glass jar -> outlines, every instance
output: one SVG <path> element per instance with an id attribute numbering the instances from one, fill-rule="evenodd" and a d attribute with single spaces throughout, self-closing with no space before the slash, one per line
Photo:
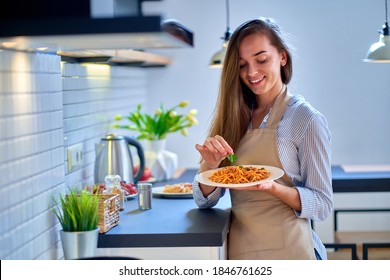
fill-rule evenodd
<path id="1" fill-rule="evenodd" d="M 103 193 L 112 194 L 117 194 L 119 195 L 120 209 L 121 211 L 124 210 L 125 193 L 121 186 L 120 181 L 121 183 L 121 177 L 118 175 L 106 175 L 105 178 L 106 191 Z"/>

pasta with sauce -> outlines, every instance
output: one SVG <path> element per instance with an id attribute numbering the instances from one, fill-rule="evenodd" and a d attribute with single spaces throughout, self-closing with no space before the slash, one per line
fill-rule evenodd
<path id="1" fill-rule="evenodd" d="M 271 174 L 267 169 L 263 168 L 259 168 L 251 166 L 228 166 L 220 169 L 211 174 L 208 179 L 213 182 L 217 183 L 232 184 L 237 184 L 254 182 L 262 180 L 269 178 Z"/>

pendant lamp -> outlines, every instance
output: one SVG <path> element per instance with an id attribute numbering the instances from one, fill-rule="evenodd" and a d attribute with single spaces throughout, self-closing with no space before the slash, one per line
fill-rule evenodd
<path id="1" fill-rule="evenodd" d="M 224 35 L 225 36 L 220 38 L 224 40 L 222 46 L 222 48 L 213 55 L 210 61 L 209 66 L 212 68 L 218 68 L 222 67 L 226 52 L 229 39 L 230 39 L 231 34 L 229 26 L 229 20 L 230 22 L 229 15 L 229 0 L 226 0 L 226 18 L 227 26 L 226 31 Z"/>
<path id="2" fill-rule="evenodd" d="M 373 44 L 372 45 L 369 49 L 366 55 L 366 58 L 362 61 L 366 62 L 385 63 L 390 63 L 390 41 L 389 30 L 388 19 L 387 0 L 385 0 L 385 23 L 384 23 L 382 31 L 380 31 L 380 34 L 379 41 Z"/>

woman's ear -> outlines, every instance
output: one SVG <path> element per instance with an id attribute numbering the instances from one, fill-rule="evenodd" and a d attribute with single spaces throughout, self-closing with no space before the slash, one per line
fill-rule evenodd
<path id="1" fill-rule="evenodd" d="M 281 56 L 281 60 L 280 62 L 282 67 L 286 65 L 287 61 L 287 55 L 285 51 L 282 51 Z"/>

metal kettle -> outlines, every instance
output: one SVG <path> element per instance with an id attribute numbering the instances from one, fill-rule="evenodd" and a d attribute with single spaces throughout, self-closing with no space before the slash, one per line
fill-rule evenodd
<path id="1" fill-rule="evenodd" d="M 137 183 L 142 176 L 145 166 L 145 160 L 143 148 L 141 144 L 138 140 L 125 136 L 120 136 L 113 134 L 109 134 L 102 138 L 100 142 L 95 145 L 96 156 L 94 170 L 94 180 L 96 184 L 103 183 L 106 175 L 119 175 L 124 182 L 129 183 Z M 136 174 L 133 173 L 134 164 L 130 148 L 130 146 L 135 146 L 139 158 L 140 166 Z"/>

